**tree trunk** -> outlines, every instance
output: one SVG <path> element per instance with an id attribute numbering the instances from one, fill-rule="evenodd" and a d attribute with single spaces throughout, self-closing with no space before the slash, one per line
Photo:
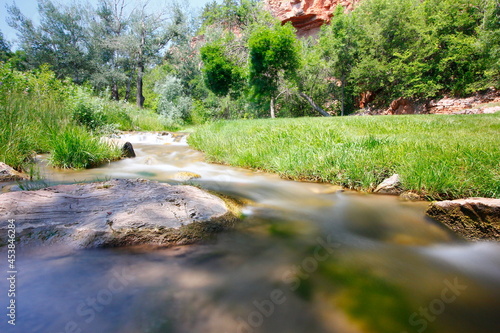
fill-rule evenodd
<path id="1" fill-rule="evenodd" d="M 341 89 L 341 116 L 344 116 L 345 104 L 345 76 L 343 76 L 341 83 L 342 84 Z"/>
<path id="2" fill-rule="evenodd" d="M 270 107 L 271 118 L 275 118 L 275 99 L 276 98 L 272 97 L 271 96 Z"/>
<path id="3" fill-rule="evenodd" d="M 112 100 L 119 101 L 119 92 L 118 85 L 115 81 L 112 86 L 111 97 Z"/>
<path id="4" fill-rule="evenodd" d="M 126 87 L 125 100 L 127 103 L 130 99 L 131 93 L 131 84 L 132 78 L 129 77 L 127 80 Z"/>
<path id="5" fill-rule="evenodd" d="M 299 95 L 307 101 L 313 108 L 314 109 L 324 116 L 327 117 L 331 117 L 331 115 L 329 114 L 315 103 L 310 96 L 309 96 L 302 92 L 299 92 Z"/>
<path id="6" fill-rule="evenodd" d="M 137 101 L 136 102 L 138 107 L 143 108 L 145 99 L 143 95 L 143 78 L 144 68 L 144 64 L 140 63 L 138 66 L 137 81 L 137 90 L 136 97 Z"/>

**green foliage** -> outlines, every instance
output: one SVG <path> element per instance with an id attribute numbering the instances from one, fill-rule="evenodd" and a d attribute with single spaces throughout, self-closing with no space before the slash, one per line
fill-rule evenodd
<path id="1" fill-rule="evenodd" d="M 431 199 L 457 198 L 479 196 L 500 198 L 500 173 L 498 163 L 500 159 L 500 114 L 493 115 L 439 116 L 431 115 L 411 116 L 372 117 L 313 118 L 219 122 L 201 127 L 189 137 L 189 144 L 203 151 L 214 161 L 232 165 L 275 172 L 286 178 L 329 182 L 360 190 L 373 190 L 383 179 L 396 173 L 401 176 L 403 189 L 416 191 Z"/>
<path id="2" fill-rule="evenodd" d="M 207 44 L 201 48 L 201 58 L 204 64 L 203 71 L 205 83 L 212 92 L 218 96 L 225 96 L 233 89 L 241 88 L 242 74 L 241 69 L 232 61 L 229 58 L 225 53 L 223 44 L 219 42 L 215 43 Z"/>
<path id="3" fill-rule="evenodd" d="M 2 32 L 0 30 L 0 62 L 5 62 L 9 59 L 11 58 L 12 54 L 10 50 L 10 44 L 5 40 Z"/>
<path id="4" fill-rule="evenodd" d="M 38 5 L 38 10 L 40 17 L 40 24 L 36 27 L 32 20 L 23 15 L 15 4 L 7 7 L 10 17 L 9 23 L 19 31 L 21 48 L 26 54 L 26 59 L 31 69 L 37 68 L 43 64 L 47 63 L 51 65 L 58 78 L 70 77 L 75 82 L 81 83 L 89 77 L 91 70 L 86 46 L 88 42 L 87 25 L 84 19 L 83 7 L 74 4 L 69 6 L 57 5 L 48 0 L 39 0 Z"/>
<path id="5" fill-rule="evenodd" d="M 33 155 L 37 153 L 55 152 L 53 160 L 56 165 L 63 167 L 88 167 L 116 158 L 114 150 L 110 147 L 98 144 L 96 136 L 115 129 L 128 130 L 149 130 L 160 131 L 173 128 L 164 118 L 153 112 L 132 107 L 122 103 L 108 101 L 91 96 L 88 90 L 56 79 L 54 73 L 43 67 L 35 72 L 20 72 L 13 69 L 11 64 L 0 63 L 0 122 L 0 160 L 17 169 L 29 171 Z"/>
<path id="6" fill-rule="evenodd" d="M 93 131 L 103 126 L 106 122 L 106 117 L 103 112 L 98 111 L 93 109 L 92 105 L 83 103 L 78 103 L 73 112 L 73 118 L 77 124 L 82 125 Z"/>
<path id="7" fill-rule="evenodd" d="M 157 110 L 162 116 L 166 118 L 166 121 L 172 124 L 181 123 L 188 117 L 192 106 L 192 102 L 191 98 L 185 95 L 183 91 L 183 87 L 180 80 L 176 77 L 172 76 L 167 76 L 162 83 L 159 83 L 156 88 L 156 92 L 158 95 L 158 106 Z"/>
<path id="8" fill-rule="evenodd" d="M 461 96 L 492 86 L 498 85 L 498 61 L 497 52 L 499 24 L 498 13 L 499 5 L 497 0 L 398 0 L 365 0 L 350 14 L 343 14 L 339 9 L 332 20 L 331 26 L 321 31 L 319 47 L 323 50 L 322 60 L 329 63 L 334 77 L 350 85 L 353 89 L 346 95 L 352 98 L 348 103 L 353 104 L 353 98 L 365 92 L 372 92 L 377 96 L 376 105 L 387 105 L 391 100 L 401 97 L 420 99 L 434 98 L 446 93 Z"/>
<path id="9" fill-rule="evenodd" d="M 120 149 L 115 147 L 110 147 L 107 143 L 100 142 L 99 138 L 95 137 L 84 129 L 77 126 L 68 126 L 53 136 L 51 144 L 50 157 L 50 162 L 54 167 L 80 169 L 98 166 L 104 163 L 119 159 L 121 155 Z"/>
<path id="10" fill-rule="evenodd" d="M 219 4 L 215 1 L 206 4 L 201 15 L 202 23 L 202 28 L 204 28 L 215 25 L 221 25 L 225 28 L 230 30 L 235 28 L 238 29 L 250 25 L 255 17 L 259 6 L 259 1 L 253 0 L 223 0 L 221 4 Z"/>
<path id="11" fill-rule="evenodd" d="M 265 26 L 256 28 L 252 33 L 248 41 L 250 64 L 250 69 L 249 80 L 255 96 L 260 97 L 275 98 L 278 90 L 280 75 L 287 79 L 293 79 L 300 64 L 299 57 L 300 52 L 299 45 L 295 36 L 294 30 L 290 23 L 283 26 L 277 25 L 271 28 Z"/>

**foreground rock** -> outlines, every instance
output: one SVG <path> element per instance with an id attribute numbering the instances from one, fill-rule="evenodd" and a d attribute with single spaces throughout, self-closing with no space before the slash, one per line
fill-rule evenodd
<path id="1" fill-rule="evenodd" d="M 442 223 L 458 234 L 469 240 L 500 240 L 500 199 L 476 198 L 470 198 L 451 201 L 446 201 L 436 202 L 431 205 L 427 211 L 427 215 Z"/>
<path id="2" fill-rule="evenodd" d="M 38 191 L 5 193 L 0 195 L 0 245 L 6 245 L 8 220 L 15 220 L 17 232 L 21 245 L 33 245 L 51 243 L 59 243 L 72 248 L 88 248 L 145 244 L 158 245 L 174 245 L 187 244 L 202 240 L 214 233 L 232 227 L 237 219 L 223 200 L 200 189 L 190 186 L 173 186 L 145 180 L 113 180 L 99 183 L 57 186 Z"/>
<path id="3" fill-rule="evenodd" d="M 6 164 L 2 162 L 0 162 L 0 182 L 13 181 L 28 179 L 29 178 L 25 175 L 13 169 L 13 168 Z"/>

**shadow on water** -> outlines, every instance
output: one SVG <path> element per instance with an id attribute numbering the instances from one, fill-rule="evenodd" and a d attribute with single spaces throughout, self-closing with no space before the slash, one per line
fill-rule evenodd
<path id="1" fill-rule="evenodd" d="M 202 154 L 192 150 L 183 142 L 173 142 L 145 135 L 135 144 L 138 158 L 114 163 L 102 168 L 77 172 L 44 169 L 51 182 L 68 182 L 119 177 L 140 177 L 175 183 L 171 178 L 178 171 L 196 172 L 203 177 L 193 184 L 251 202 L 244 210 L 245 218 L 236 230 L 222 234 L 215 240 L 206 244 L 155 250 L 144 248 L 105 249 L 68 252 L 53 246 L 19 250 L 18 319 L 16 328 L 0 323 L 2 332 L 236 332 L 378 332 L 382 333 L 425 332 L 500 332 L 500 246 L 494 243 L 466 243 L 424 216 L 425 203 L 402 203 L 394 198 L 343 192 L 329 185 L 288 182 L 272 175 L 205 163 Z M 0 290 L 8 290 L 7 281 L 1 279 Z M 0 308 L 8 306 L 2 296 Z"/>

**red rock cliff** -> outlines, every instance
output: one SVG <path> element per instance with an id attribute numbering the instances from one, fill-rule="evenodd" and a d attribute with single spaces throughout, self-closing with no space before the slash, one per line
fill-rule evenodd
<path id="1" fill-rule="evenodd" d="M 354 5 L 361 0 L 265 0 L 265 6 L 274 16 L 278 18 L 284 23 L 290 21 L 297 30 L 299 36 L 307 36 L 314 35 L 325 22 L 329 22 L 336 7 L 339 4 L 343 6 L 348 10 L 352 10 Z"/>

